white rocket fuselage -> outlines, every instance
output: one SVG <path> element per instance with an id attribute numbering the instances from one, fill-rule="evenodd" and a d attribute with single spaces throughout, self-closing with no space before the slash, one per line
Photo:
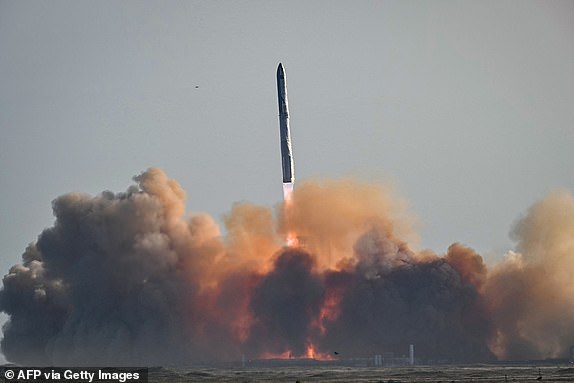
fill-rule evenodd
<path id="1" fill-rule="evenodd" d="M 281 146 L 281 155 L 283 179 L 283 184 L 294 182 L 294 166 L 292 152 L 289 118 L 288 99 L 287 94 L 286 77 L 283 65 L 280 63 L 277 70 L 277 85 L 278 95 L 279 117 L 279 122 Z"/>

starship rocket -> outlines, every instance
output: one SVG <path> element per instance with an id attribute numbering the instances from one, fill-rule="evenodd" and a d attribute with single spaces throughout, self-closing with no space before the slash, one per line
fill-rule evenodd
<path id="1" fill-rule="evenodd" d="M 279 118 L 280 137 L 281 145 L 281 155 L 283 179 L 283 184 L 293 184 L 294 180 L 294 166 L 290 133 L 289 114 L 287 93 L 286 78 L 285 71 L 283 65 L 280 63 L 277 69 L 277 82 L 278 96 Z"/>

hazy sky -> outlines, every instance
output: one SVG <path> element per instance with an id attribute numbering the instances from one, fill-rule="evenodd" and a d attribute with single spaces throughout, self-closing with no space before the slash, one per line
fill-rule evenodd
<path id="1" fill-rule="evenodd" d="M 220 219 L 237 200 L 272 206 L 282 199 L 275 73 L 278 63 L 283 61 L 287 73 L 296 179 L 354 176 L 371 181 L 390 182 L 420 220 L 420 244 L 441 253 L 455 240 L 471 246 L 488 257 L 499 256 L 514 245 L 508 234 L 514 221 L 535 201 L 556 188 L 574 188 L 574 1 L 515 1 L 113 1 L 0 1 L 0 268 L 3 274 L 18 261 L 26 245 L 53 222 L 51 200 L 65 192 L 80 191 L 95 194 L 104 190 L 123 191 L 132 183 L 131 177 L 152 166 L 160 167 L 180 182 L 188 194 L 188 211 L 205 211 Z"/>

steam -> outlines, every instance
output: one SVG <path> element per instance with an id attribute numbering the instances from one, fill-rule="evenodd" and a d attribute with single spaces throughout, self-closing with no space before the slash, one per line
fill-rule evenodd
<path id="1" fill-rule="evenodd" d="M 461 361 L 562 356 L 574 340 L 572 295 L 574 288 L 574 199 L 567 193 L 554 194 L 533 206 L 512 232 L 518 248 L 489 272 L 481 257 L 471 249 L 455 242 L 444 255 L 413 251 L 408 243 L 416 239 L 404 202 L 393 199 L 383 187 L 346 180 L 301 183 L 292 193 L 288 204 L 280 205 L 275 215 L 271 209 L 244 203 L 235 204 L 224 219 L 226 236 L 210 216 L 202 214 L 185 215 L 185 192 L 159 169 L 151 169 L 134 178 L 135 183 L 123 193 L 104 192 L 96 196 L 74 193 L 63 195 L 52 202 L 56 222 L 25 249 L 21 264 L 13 266 L 3 280 L 4 287 L 0 292 L 0 309 L 9 315 L 1 345 L 7 360 L 28 365 L 168 365 L 214 360 L 234 360 L 277 355 L 303 357 L 312 349 L 317 355 L 330 356 L 335 350 L 349 356 L 367 356 L 388 351 L 402 353 L 413 342 L 421 359 Z M 298 234 L 298 247 L 283 246 L 290 233 Z"/>
<path id="2" fill-rule="evenodd" d="M 512 234 L 517 241 L 517 252 L 509 252 L 503 263 L 493 269 L 487 283 L 486 295 L 494 321 L 498 330 L 492 346 L 498 356 L 511 359 L 561 357 L 568 355 L 567 351 L 574 341 L 574 199 L 572 195 L 566 192 L 557 192 L 538 202 L 529 209 L 527 215 L 518 221 Z"/>

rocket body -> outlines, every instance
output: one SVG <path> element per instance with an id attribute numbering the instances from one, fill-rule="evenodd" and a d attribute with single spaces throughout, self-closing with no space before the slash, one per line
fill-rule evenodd
<path id="1" fill-rule="evenodd" d="M 291 140 L 290 133 L 289 115 L 287 91 L 285 70 L 282 64 L 280 63 L 277 70 L 277 85 L 278 95 L 279 117 L 280 138 L 281 144 L 281 156 L 283 179 L 283 183 L 294 183 L 294 165 L 293 161 Z"/>

